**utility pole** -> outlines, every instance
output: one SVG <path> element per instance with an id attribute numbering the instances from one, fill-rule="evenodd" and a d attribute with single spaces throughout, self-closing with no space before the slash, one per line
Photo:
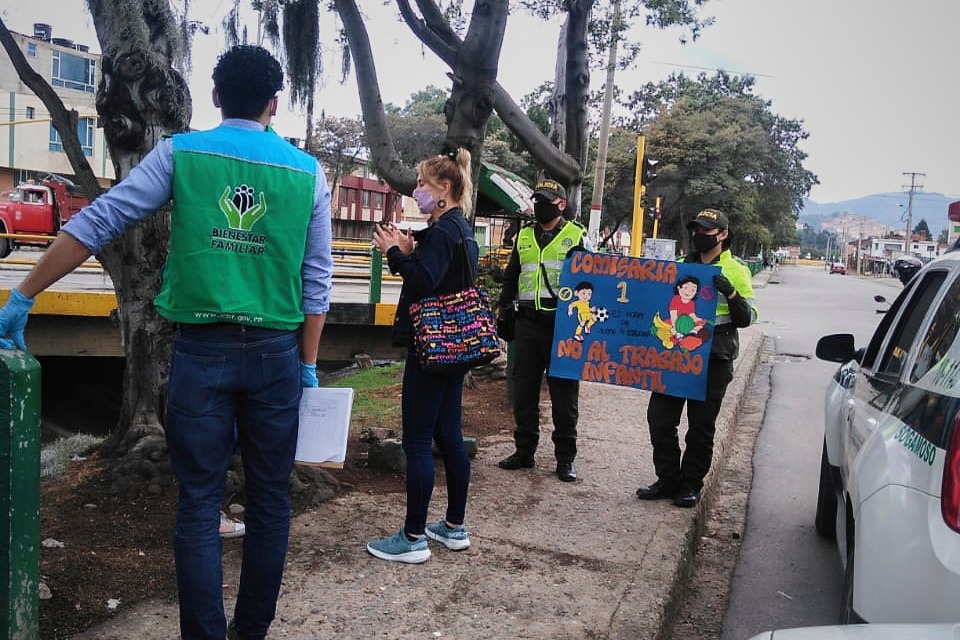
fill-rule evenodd
<path id="1" fill-rule="evenodd" d="M 916 181 L 918 176 L 925 176 L 925 173 L 907 172 L 903 172 L 903 176 L 910 176 L 910 186 L 904 185 L 904 187 L 909 189 L 907 212 L 907 217 L 904 254 L 909 257 L 911 255 L 910 250 L 910 246 L 912 242 L 912 205 L 914 193 L 919 189 L 923 189 L 923 185 L 918 185 Z"/>
<path id="2" fill-rule="evenodd" d="M 862 249 L 863 229 L 865 218 L 866 217 L 861 217 L 857 246 L 857 274 L 862 276 Z"/>
<path id="3" fill-rule="evenodd" d="M 610 118 L 614 88 L 614 79 L 617 55 L 617 44 L 619 40 L 620 6 L 620 0 L 615 0 L 613 11 L 613 22 L 611 32 L 611 40 L 607 70 L 603 107 L 599 136 L 598 151 L 588 227 L 588 234 L 595 247 L 599 247 L 599 227 L 602 210 L 609 131 Z"/>

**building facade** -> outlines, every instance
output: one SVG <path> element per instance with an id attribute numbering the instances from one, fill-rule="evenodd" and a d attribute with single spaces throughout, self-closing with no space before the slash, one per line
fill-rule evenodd
<path id="1" fill-rule="evenodd" d="M 108 153 L 102 128 L 97 127 L 98 119 L 95 106 L 96 90 L 101 78 L 101 55 L 90 52 L 87 45 L 53 37 L 52 27 L 48 24 L 36 23 L 33 36 L 10 32 L 30 66 L 54 88 L 68 110 L 75 110 L 78 115 L 77 131 L 81 145 L 89 163 L 101 185 L 109 186 L 115 178 L 114 167 Z M 0 191 L 5 191 L 30 179 L 39 179 L 51 173 L 72 179 L 74 174 L 63 148 L 62 142 L 43 103 L 21 80 L 8 56 L 1 56 L 0 61 L 0 88 L 6 107 L 0 109 L 7 117 L 0 117 L 0 176 Z"/>

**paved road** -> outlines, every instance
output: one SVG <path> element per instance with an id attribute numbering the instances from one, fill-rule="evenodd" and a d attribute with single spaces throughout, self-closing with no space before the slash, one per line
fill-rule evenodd
<path id="1" fill-rule="evenodd" d="M 878 293 L 892 300 L 902 287 L 897 280 L 834 275 L 815 268 L 783 267 L 763 291 L 760 327 L 776 342 L 771 378 L 772 390 L 754 452 L 754 473 L 746 529 L 721 640 L 742 640 L 767 629 L 837 623 L 842 579 L 835 543 L 817 536 L 813 525 L 823 433 L 823 401 L 826 384 L 838 366 L 815 358 L 816 339 L 828 333 L 851 332 L 857 337 L 857 344 L 865 344 L 879 320 L 873 296 Z"/>

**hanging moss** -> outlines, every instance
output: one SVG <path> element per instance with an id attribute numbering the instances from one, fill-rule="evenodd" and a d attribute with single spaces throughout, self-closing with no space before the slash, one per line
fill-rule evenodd
<path id="1" fill-rule="evenodd" d="M 319 75 L 319 0 L 295 0 L 285 4 L 283 10 L 283 43 L 286 54 L 287 75 L 289 80 L 291 103 L 306 106 L 315 89 Z"/>

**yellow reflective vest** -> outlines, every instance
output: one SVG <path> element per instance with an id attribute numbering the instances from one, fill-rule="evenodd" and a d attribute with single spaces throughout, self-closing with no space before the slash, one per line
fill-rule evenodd
<path id="1" fill-rule="evenodd" d="M 559 288 L 559 282 L 564 260 L 571 249 L 583 243 L 583 239 L 587 232 L 584 227 L 573 221 L 565 221 L 562 227 L 547 245 L 541 249 L 536 239 L 534 225 L 523 227 L 517 237 L 516 245 L 520 262 L 520 273 L 518 281 L 518 300 L 526 306 L 532 305 L 537 311 L 555 311 L 557 307 L 555 293 Z"/>

